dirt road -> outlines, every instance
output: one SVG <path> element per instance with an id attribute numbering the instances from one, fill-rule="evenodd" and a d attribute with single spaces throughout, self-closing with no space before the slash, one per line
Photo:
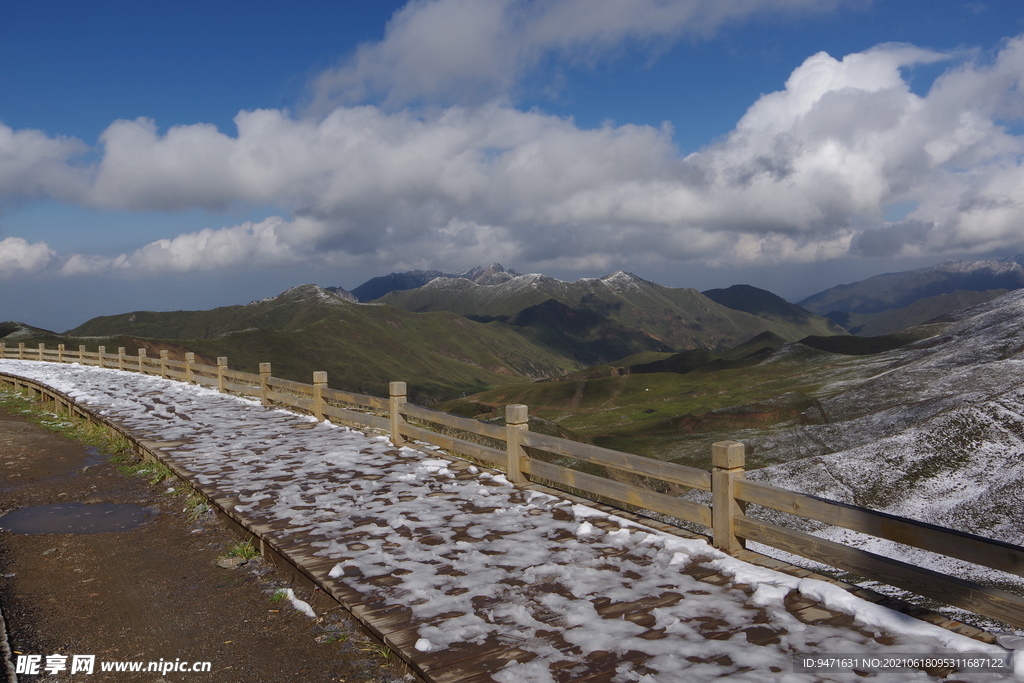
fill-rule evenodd
<path id="1" fill-rule="evenodd" d="M 55 533 L 23 534 L 0 530 L 0 604 L 6 617 L 12 649 L 18 654 L 47 656 L 66 655 L 65 669 L 55 674 L 19 675 L 19 680 L 125 682 L 196 681 L 219 683 L 402 681 L 402 676 L 383 666 L 381 652 L 323 594 L 294 588 L 297 596 L 310 604 L 319 617 L 315 620 L 295 610 L 287 599 L 271 601 L 273 589 L 291 587 L 291 576 L 254 560 L 234 570 L 217 566 L 218 559 L 235 539 L 208 513 L 193 521 L 183 510 L 184 498 L 180 491 L 168 492 L 174 480 L 152 485 L 142 476 L 126 476 L 95 450 L 34 424 L 16 410 L 0 404 L 0 513 L 26 507 L 70 502 L 132 504 L 146 508 L 146 522 L 129 530 L 87 534 Z M 210 662 L 210 672 L 101 672 L 101 662 L 143 662 L 143 668 L 162 659 L 166 662 Z M 95 655 L 94 674 L 71 673 L 72 655 Z"/>

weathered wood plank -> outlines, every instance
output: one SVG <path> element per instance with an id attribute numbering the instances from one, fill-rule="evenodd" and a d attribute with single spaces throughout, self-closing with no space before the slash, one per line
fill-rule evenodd
<path id="1" fill-rule="evenodd" d="M 768 523 L 741 517 L 736 520 L 737 533 L 746 538 L 875 580 L 978 613 L 1020 628 L 1024 628 L 1024 598 L 996 589 L 991 588 L 861 550 Z"/>
<path id="2" fill-rule="evenodd" d="M 377 410 L 387 411 L 389 408 L 389 400 L 387 399 L 329 388 L 324 387 L 322 391 L 322 395 L 325 401 L 333 400 L 361 407 L 367 407 Z"/>
<path id="3" fill-rule="evenodd" d="M 859 507 L 771 486 L 763 483 L 741 480 L 736 483 L 736 496 L 744 501 L 875 536 L 1018 575 L 1024 576 L 1024 547 L 1019 546 Z"/>
<path id="4" fill-rule="evenodd" d="M 253 386 L 246 384 L 241 384 L 229 381 L 225 381 L 224 386 L 227 391 L 235 394 L 259 397 L 261 392 L 259 386 Z"/>
<path id="5" fill-rule="evenodd" d="M 390 422 L 388 418 L 350 410 L 326 404 L 322 407 L 322 411 L 325 416 L 337 418 L 346 421 L 379 429 L 386 430 L 390 429 Z"/>
<path id="6" fill-rule="evenodd" d="M 225 378 L 238 382 L 243 383 L 253 384 L 257 386 L 260 384 L 260 378 L 258 374 L 255 374 L 227 368 L 226 367 L 223 371 Z"/>
<path id="7" fill-rule="evenodd" d="M 507 432 L 504 427 L 429 409 L 421 406 L 406 403 L 401 412 L 406 416 L 431 422 L 504 441 Z"/>
<path id="8" fill-rule="evenodd" d="M 709 527 L 712 525 L 711 508 L 705 505 L 644 489 L 533 459 L 527 458 L 523 463 L 523 471 L 528 474 L 611 499 Z"/>
<path id="9" fill-rule="evenodd" d="M 210 377 L 204 374 L 193 372 L 193 380 L 198 384 L 204 386 L 208 386 L 217 387 L 217 380 L 216 376 Z"/>
<path id="10" fill-rule="evenodd" d="M 491 448 L 434 432 L 408 424 L 401 424 L 401 434 L 456 452 L 471 456 L 485 462 L 497 465 L 504 465 L 507 459 L 505 452 L 501 450 Z"/>
<path id="11" fill-rule="evenodd" d="M 267 381 L 269 386 L 273 388 L 303 394 L 312 395 L 313 391 L 312 385 L 274 377 L 270 377 Z"/>
<path id="12" fill-rule="evenodd" d="M 268 390 L 267 394 L 270 401 L 288 406 L 297 407 L 311 412 L 313 408 L 313 401 L 310 399 L 303 399 L 291 394 L 286 394 Z"/>
<path id="13" fill-rule="evenodd" d="M 594 446 L 534 432 L 525 432 L 522 437 L 523 445 L 578 459 L 586 462 L 603 465 L 642 476 L 647 476 L 688 487 L 706 491 L 711 491 L 711 478 L 709 472 L 694 468 Z"/>

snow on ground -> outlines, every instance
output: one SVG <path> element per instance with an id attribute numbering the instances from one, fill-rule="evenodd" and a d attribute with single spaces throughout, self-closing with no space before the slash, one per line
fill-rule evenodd
<path id="1" fill-rule="evenodd" d="M 747 477 L 778 486 L 1024 546 L 1024 350 L 1024 289 L 954 314 L 958 321 L 940 334 L 901 349 L 868 357 L 837 360 L 849 370 L 873 368 L 872 376 L 824 388 L 820 399 L 828 424 L 796 426 L 750 440 L 762 459 L 781 461 L 776 465 L 748 472 Z M 959 577 L 1024 588 L 1023 578 L 837 528 L 803 522 L 802 530 Z M 777 521 L 785 518 L 781 513 L 751 511 L 753 515 Z M 795 453 L 812 456 L 793 459 Z"/>
<path id="2" fill-rule="evenodd" d="M 793 656 L 812 654 L 983 652 L 1002 651 L 860 600 L 829 583 L 800 579 L 740 562 L 698 541 L 675 537 L 551 496 L 515 489 L 499 474 L 474 469 L 453 469 L 450 461 L 392 445 L 386 440 L 207 389 L 149 376 L 76 365 L 0 360 L 0 371 L 31 378 L 58 389 L 143 438 L 185 443 L 164 452 L 205 486 L 236 496 L 237 510 L 256 522 L 287 521 L 273 534 L 307 537 L 334 565 L 329 578 L 391 603 L 410 607 L 417 630 L 415 647 L 423 654 L 494 642 L 523 653 L 492 676 L 497 683 L 555 681 L 554 669 L 576 676 L 587 670 L 588 658 L 611 652 L 619 661 L 615 683 L 712 680 L 805 682 L 861 680 L 855 673 L 794 673 Z M 857 628 L 803 624 L 784 608 L 783 599 L 793 591 L 855 617 Z M 662 598 L 643 625 L 620 617 L 615 605 Z M 919 670 L 872 674 L 871 681 L 934 681 Z M 685 572 L 706 567 L 733 579 L 721 586 L 699 580 Z M 960 673 L 962 681 L 1005 680 L 994 673 Z"/>

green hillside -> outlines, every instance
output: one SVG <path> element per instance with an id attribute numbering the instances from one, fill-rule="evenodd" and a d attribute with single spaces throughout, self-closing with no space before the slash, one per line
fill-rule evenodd
<path id="1" fill-rule="evenodd" d="M 205 311 L 139 312 L 95 318 L 63 335 L 39 339 L 50 345 L 65 343 L 71 349 L 84 342 L 90 350 L 103 343 L 111 351 L 125 345 L 133 355 L 141 343 L 154 355 L 161 348 L 173 349 L 172 357 L 181 358 L 186 349 L 208 360 L 227 355 L 231 367 L 250 372 L 257 372 L 259 362 L 271 362 L 275 376 L 309 383 L 312 371 L 328 371 L 330 386 L 384 396 L 391 380 L 407 381 L 412 401 L 431 403 L 498 385 L 561 375 L 581 365 L 533 341 L 518 328 L 499 322 L 479 323 L 449 312 L 417 314 L 387 306 L 354 304 L 311 284 L 291 289 L 274 298 L 242 306 L 231 306 Z"/>
<path id="2" fill-rule="evenodd" d="M 923 323 L 951 312 L 983 303 L 1007 293 L 1007 289 L 996 289 L 979 292 L 958 290 L 953 292 L 919 300 L 903 308 L 890 310 L 867 316 L 860 314 L 849 314 L 860 318 L 848 328 L 852 334 L 863 336 L 879 336 L 894 333 L 909 327 Z"/>

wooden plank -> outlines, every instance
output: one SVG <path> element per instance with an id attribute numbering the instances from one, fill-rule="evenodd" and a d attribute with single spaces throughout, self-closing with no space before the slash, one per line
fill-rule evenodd
<path id="1" fill-rule="evenodd" d="M 406 424 L 401 424 L 401 434 L 459 453 L 465 454 L 493 465 L 505 466 L 507 459 L 507 454 L 503 451 L 447 436 L 425 429 Z"/>
<path id="2" fill-rule="evenodd" d="M 260 384 L 260 375 L 241 371 L 228 368 L 224 368 L 224 378 L 243 383 L 253 384 L 257 386 Z"/>
<path id="3" fill-rule="evenodd" d="M 193 373 L 193 380 L 196 384 L 204 386 L 208 386 L 217 387 L 217 377 L 210 377 L 194 372 Z"/>
<path id="4" fill-rule="evenodd" d="M 506 436 L 506 431 L 504 427 L 429 409 L 418 405 L 406 403 L 401 411 L 403 415 L 431 422 L 504 441 Z"/>
<path id="5" fill-rule="evenodd" d="M 1018 575 L 1024 577 L 1024 547 L 1019 546 L 855 506 L 795 492 L 758 482 L 742 480 L 736 483 L 736 498 L 755 504 L 853 530 Z"/>
<path id="6" fill-rule="evenodd" d="M 706 491 L 711 491 L 711 477 L 708 471 L 603 448 L 534 432 L 525 432 L 522 438 L 524 445 L 581 460 L 586 462 L 603 465 L 635 474 L 656 478 L 660 480 Z"/>
<path id="7" fill-rule="evenodd" d="M 312 395 L 313 391 L 312 385 L 274 377 L 268 378 L 268 386 L 277 389 L 303 394 Z"/>
<path id="8" fill-rule="evenodd" d="M 325 416 L 333 417 L 350 422 L 375 428 L 386 430 L 390 429 L 390 422 L 388 418 L 350 410 L 334 406 L 327 404 L 322 407 L 322 411 Z"/>
<path id="9" fill-rule="evenodd" d="M 260 388 L 251 386 L 246 384 L 242 384 L 226 381 L 224 383 L 224 388 L 229 392 L 237 394 L 259 397 L 260 395 Z"/>
<path id="10" fill-rule="evenodd" d="M 184 371 L 186 364 L 184 361 L 180 361 L 168 358 L 164 360 L 167 367 L 173 369 L 177 370 Z M 114 361 L 118 360 L 116 354 L 113 358 Z"/>
<path id="11" fill-rule="evenodd" d="M 321 390 L 324 400 L 333 400 L 349 404 L 363 407 L 367 407 L 377 410 L 385 411 L 389 410 L 389 399 L 354 393 L 325 387 Z"/>
<path id="12" fill-rule="evenodd" d="M 736 520 L 737 533 L 745 538 L 903 589 L 998 620 L 1019 628 L 1024 628 L 1024 598 L 991 588 L 830 541 L 801 532 L 791 530 L 744 516 Z"/>
<path id="13" fill-rule="evenodd" d="M 533 459 L 528 458 L 523 461 L 523 471 L 528 474 L 604 497 L 640 507 L 647 510 L 663 513 L 679 519 L 700 524 L 706 527 L 712 527 L 711 507 L 705 505 L 644 489 Z"/>
<path id="14" fill-rule="evenodd" d="M 303 399 L 296 396 L 272 391 L 268 391 L 268 399 L 274 402 L 293 407 L 297 407 L 309 411 L 313 411 L 313 401 L 310 399 Z"/>

